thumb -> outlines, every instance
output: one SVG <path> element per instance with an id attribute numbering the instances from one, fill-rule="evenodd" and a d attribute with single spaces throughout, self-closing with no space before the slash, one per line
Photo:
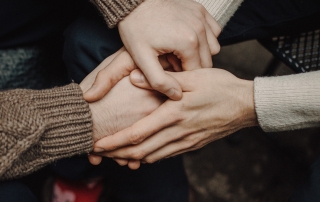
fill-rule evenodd
<path id="1" fill-rule="evenodd" d="M 130 74 L 130 80 L 132 84 L 140 88 L 152 90 L 152 87 L 146 79 L 146 78 L 143 73 L 138 69 L 134 69 Z M 188 81 L 187 76 L 187 74 L 189 74 L 193 71 L 177 72 L 172 72 L 166 71 L 165 73 L 175 78 L 178 82 L 182 89 L 182 91 L 189 91 L 189 87 L 186 85 L 186 81 Z"/>
<path id="2" fill-rule="evenodd" d="M 124 77 L 129 75 L 131 71 L 135 69 L 136 67 L 131 57 L 127 51 L 123 51 L 123 52 L 117 55 L 111 62 L 111 63 L 101 70 L 98 73 L 96 77 L 94 82 L 89 90 L 84 93 L 84 99 L 89 102 L 93 102 L 99 100 L 105 96 L 111 89 L 114 86 Z"/>
<path id="3" fill-rule="evenodd" d="M 159 61 L 157 56 L 150 51 L 144 50 L 140 50 L 140 51 L 135 53 L 134 58 L 136 63 L 139 67 L 145 76 L 146 79 L 152 88 L 153 89 L 162 93 L 169 97 L 170 99 L 175 100 L 180 100 L 182 97 L 182 93 L 181 88 L 178 82 L 170 75 L 166 73 L 165 72 L 162 67 Z"/>

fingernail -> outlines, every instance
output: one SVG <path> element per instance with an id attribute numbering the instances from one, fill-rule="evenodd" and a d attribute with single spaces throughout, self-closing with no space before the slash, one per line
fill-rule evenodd
<path id="1" fill-rule="evenodd" d="M 104 149 L 100 148 L 94 148 L 94 150 L 93 151 L 97 153 L 99 153 L 105 151 Z"/>
<path id="2" fill-rule="evenodd" d="M 133 82 L 138 83 L 144 83 L 144 76 L 138 71 L 134 71 L 131 73 L 131 77 L 133 81 Z"/>

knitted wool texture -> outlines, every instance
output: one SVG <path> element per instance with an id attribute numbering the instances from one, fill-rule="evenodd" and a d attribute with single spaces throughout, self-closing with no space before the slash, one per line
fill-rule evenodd
<path id="1" fill-rule="evenodd" d="M 143 2 L 143 0 L 90 0 L 98 9 L 103 16 L 108 26 L 111 28 L 117 25 L 117 23 L 123 19 L 133 10 Z M 203 5 L 206 9 L 215 19 L 220 25 L 223 28 L 242 2 L 244 0 L 194 0 Z M 180 0 L 183 1 L 185 0 Z"/>
<path id="2" fill-rule="evenodd" d="M 143 1 L 141 0 L 90 0 L 98 9 L 103 16 L 108 26 L 111 28 L 117 25 L 117 23 L 123 19 L 125 17 L 135 8 Z"/>
<path id="3" fill-rule="evenodd" d="M 28 174 L 51 162 L 58 159 L 84 153 L 90 152 L 93 146 L 92 133 L 92 124 L 90 110 L 88 104 L 82 99 L 82 92 L 77 84 L 71 84 L 66 86 L 47 90 L 35 91 L 37 90 L 24 90 L 20 89 L 0 92 L 0 179 L 3 180 L 21 176 Z"/>
<path id="4" fill-rule="evenodd" d="M 257 77 L 254 81 L 254 93 L 255 107 L 259 123 L 263 130 L 268 132 L 293 130 L 297 129 L 315 127 L 320 127 L 320 71 L 316 71 L 314 72 L 304 73 L 293 75 L 274 77 Z"/>

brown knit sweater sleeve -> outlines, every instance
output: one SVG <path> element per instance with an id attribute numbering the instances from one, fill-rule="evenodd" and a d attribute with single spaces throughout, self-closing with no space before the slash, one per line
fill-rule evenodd
<path id="1" fill-rule="evenodd" d="M 90 0 L 98 9 L 103 16 L 108 26 L 111 28 L 117 25 L 117 23 L 123 19 L 134 9 L 144 0 Z"/>
<path id="2" fill-rule="evenodd" d="M 92 133 L 92 124 L 90 110 L 88 104 L 82 99 L 82 92 L 77 84 L 72 84 L 65 86 L 42 91 L 20 89 L 0 92 L 0 180 L 14 178 L 28 174 L 55 160 L 66 157 L 70 157 L 74 155 L 90 152 L 93 146 Z"/>

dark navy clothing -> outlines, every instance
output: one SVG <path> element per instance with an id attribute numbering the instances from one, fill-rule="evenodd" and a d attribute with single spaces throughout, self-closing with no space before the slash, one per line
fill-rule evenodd
<path id="1" fill-rule="evenodd" d="M 18 46 L 30 45 L 49 40 L 54 40 L 58 37 L 62 37 L 62 32 L 78 15 L 84 8 L 93 7 L 88 1 L 84 0 L 0 0 L 0 49 L 11 48 Z"/>
<path id="2" fill-rule="evenodd" d="M 38 202 L 38 200 L 35 196 L 27 186 L 18 181 L 11 181 L 7 182 L 4 182 L 0 183 L 0 201 L 7 202 Z"/>
<path id="3" fill-rule="evenodd" d="M 219 37 L 219 41 L 222 46 L 253 39 L 258 39 L 301 32 L 302 31 L 306 31 L 320 26 L 320 0 L 244 0 L 244 1 L 227 24 Z"/>

